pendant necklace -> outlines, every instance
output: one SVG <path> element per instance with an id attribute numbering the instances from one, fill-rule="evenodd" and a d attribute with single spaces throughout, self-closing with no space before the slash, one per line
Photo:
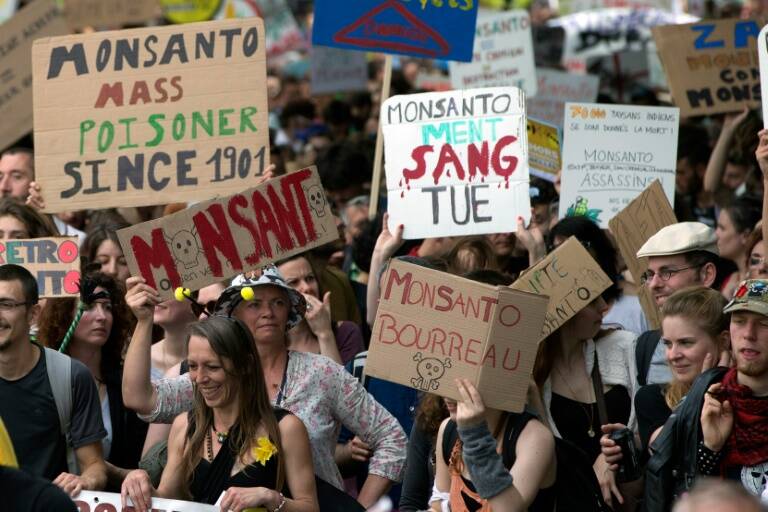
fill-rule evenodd
<path id="1" fill-rule="evenodd" d="M 566 379 L 565 379 L 557 366 L 555 366 L 555 370 L 556 370 L 560 378 L 566 385 L 570 391 L 575 400 L 580 406 L 585 413 L 589 422 L 589 426 L 587 431 L 587 435 L 591 438 L 595 438 L 595 432 L 593 427 L 594 419 L 594 412 L 592 404 L 584 404 L 575 399 L 577 395 Z"/>

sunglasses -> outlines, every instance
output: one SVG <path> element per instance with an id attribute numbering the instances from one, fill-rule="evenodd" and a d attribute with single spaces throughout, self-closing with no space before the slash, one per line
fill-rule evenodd
<path id="1" fill-rule="evenodd" d="M 174 294 L 175 299 L 181 302 L 182 301 L 187 300 L 194 315 L 198 317 L 204 314 L 207 316 L 213 316 L 214 314 L 216 302 L 212 300 L 202 304 L 193 299 L 189 291 L 183 288 L 177 288 Z"/>

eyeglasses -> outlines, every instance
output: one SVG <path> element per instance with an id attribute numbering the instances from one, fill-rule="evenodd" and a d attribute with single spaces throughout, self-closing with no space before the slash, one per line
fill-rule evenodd
<path id="1" fill-rule="evenodd" d="M 754 266 L 763 265 L 766 261 L 765 257 L 759 257 L 752 256 L 749 260 L 749 264 L 750 266 Z"/>
<path id="2" fill-rule="evenodd" d="M 18 307 L 27 306 L 27 302 L 18 302 L 10 300 L 0 300 L 0 311 L 8 312 Z"/>
<path id="3" fill-rule="evenodd" d="M 641 276 L 640 280 L 642 285 L 645 285 L 647 282 L 652 280 L 657 274 L 661 280 L 666 282 L 670 280 L 676 274 L 685 270 L 697 268 L 704 266 L 700 262 L 700 264 L 692 265 L 687 267 L 683 267 L 675 269 L 667 269 L 669 268 L 662 269 L 657 273 L 651 270 L 646 270 Z"/>

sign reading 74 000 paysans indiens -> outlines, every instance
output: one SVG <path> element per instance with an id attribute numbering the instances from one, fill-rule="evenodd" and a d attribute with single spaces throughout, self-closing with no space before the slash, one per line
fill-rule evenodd
<path id="1" fill-rule="evenodd" d="M 37 179 L 43 182 L 46 211 L 159 204 L 177 201 L 204 200 L 249 188 L 268 163 L 268 128 L 266 94 L 266 64 L 263 20 L 250 18 L 69 36 L 36 41 L 33 47 L 35 154 Z"/>

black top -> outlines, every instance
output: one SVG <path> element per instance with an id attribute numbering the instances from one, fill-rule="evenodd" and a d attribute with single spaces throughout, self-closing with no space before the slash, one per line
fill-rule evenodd
<path id="1" fill-rule="evenodd" d="M 41 348 L 37 365 L 26 375 L 14 382 L 0 378 L 0 413 L 15 449 L 20 468 L 33 475 L 53 480 L 62 472 L 67 472 L 65 439 L 61 434 L 57 410 L 47 373 L 45 356 Z M 72 375 L 73 397 L 70 431 L 72 446 L 76 448 L 101 441 L 107 435 L 103 424 L 98 392 L 93 377 L 87 368 L 77 360 L 72 360 Z"/>
<path id="2" fill-rule="evenodd" d="M 647 449 L 651 435 L 655 430 L 664 425 L 671 413 L 671 409 L 667 405 L 664 397 L 665 385 L 657 384 L 651 384 L 640 388 L 635 396 L 635 408 L 638 421 L 638 426 L 642 447 L 644 451 Z"/>
<path id="3" fill-rule="evenodd" d="M 586 452 L 592 462 L 601 454 L 600 444 L 601 430 L 600 420 L 596 403 L 586 404 L 552 393 L 550 409 L 553 420 L 563 439 L 570 441 Z M 631 410 L 631 401 L 627 388 L 617 385 L 604 394 L 605 401 L 609 423 L 628 423 Z M 592 438 L 588 435 L 590 419 L 594 435 Z"/>
<path id="4" fill-rule="evenodd" d="M 3 500 L 0 509 L 17 512 L 46 512 L 50 511 L 63 512 L 77 512 L 77 508 L 72 500 L 58 487 L 40 478 L 34 477 L 20 470 L 0 466 L 0 494 Z"/>
<path id="5" fill-rule="evenodd" d="M 131 469 L 137 468 L 141 455 L 149 424 L 139 419 L 135 412 L 126 408 L 123 401 L 122 392 L 122 369 L 107 374 L 106 383 L 112 429 L 112 440 L 110 452 L 107 461 L 120 468 Z M 113 490 L 119 493 L 119 487 Z"/>
<path id="6" fill-rule="evenodd" d="M 399 506 L 400 512 L 414 512 L 426 510 L 430 507 L 428 501 L 430 497 L 435 474 L 435 448 L 436 436 L 431 435 L 415 423 L 411 431 L 407 451 L 405 470 Z"/>
<path id="7" fill-rule="evenodd" d="M 231 445 L 232 435 L 222 445 L 212 463 L 202 457 L 193 473 L 190 490 L 193 497 L 192 501 L 207 504 L 215 504 L 222 492 L 231 487 L 265 487 L 269 489 L 276 489 L 277 483 L 277 456 L 273 456 L 263 465 L 257 462 L 248 465 L 236 474 L 230 475 L 237 456 L 237 448 Z M 275 408 L 274 412 L 278 422 L 290 413 L 282 409 Z M 284 489 L 277 490 L 289 496 L 284 484 Z M 189 412 L 190 422 L 192 422 L 192 412 Z"/>

